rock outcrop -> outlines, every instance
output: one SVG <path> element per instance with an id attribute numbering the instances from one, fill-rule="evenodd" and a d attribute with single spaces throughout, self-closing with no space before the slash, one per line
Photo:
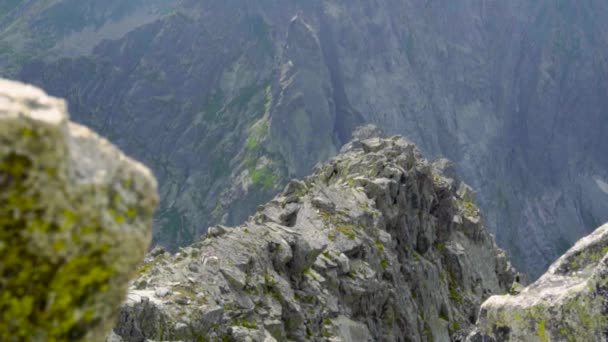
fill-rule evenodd
<path id="1" fill-rule="evenodd" d="M 155 179 L 146 168 L 126 157 L 110 144 L 87 129 L 69 122 L 65 103 L 33 87 L 0 79 L 0 341 L 102 341 L 113 326 L 118 307 L 124 299 L 128 283 L 150 244 L 152 219 L 158 200 Z"/>
<path id="2" fill-rule="evenodd" d="M 529 341 L 541 342 L 554 341 L 608 341 L 608 225 L 604 225 L 588 236 L 584 238 L 552 265 L 546 274 L 530 286 L 522 290 L 513 289 L 518 295 L 494 296 L 487 300 L 482 306 L 477 332 L 473 333 L 466 341 L 473 342 Z"/>
<path id="3" fill-rule="evenodd" d="M 451 164 L 443 159 L 432 164 L 423 160 L 413 144 L 400 137 L 385 139 L 368 137 L 373 133 L 370 129 L 354 135 L 367 139 L 351 141 L 337 157 L 317 168 L 314 174 L 303 181 L 291 181 L 282 193 L 261 208 L 242 226 L 232 229 L 221 226 L 212 227 L 202 239 L 173 255 L 158 247 L 148 255 L 121 311 L 113 339 L 128 341 L 164 340 L 198 341 L 203 340 L 266 341 L 302 340 L 351 341 L 458 341 L 464 339 L 477 318 L 479 305 L 492 294 L 505 293 L 512 285 L 515 275 L 504 253 L 497 248 L 492 237 L 484 228 L 470 188 L 455 177 Z"/>

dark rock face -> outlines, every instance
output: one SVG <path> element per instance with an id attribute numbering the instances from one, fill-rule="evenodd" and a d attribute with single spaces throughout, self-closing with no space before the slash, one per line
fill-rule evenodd
<path id="1" fill-rule="evenodd" d="M 35 39 L 58 5 L 19 5 L 0 20 L 0 74 L 11 73 L 69 99 L 75 119 L 99 130 L 129 152 L 153 167 L 159 178 L 163 202 L 157 219 L 155 241 L 173 247 L 189 242 L 216 222 L 238 224 L 293 177 L 306 175 L 315 163 L 335 155 L 357 125 L 368 121 L 389 132 L 407 135 L 429 156 L 444 156 L 458 162 L 460 174 L 479 191 L 480 203 L 499 243 L 510 251 L 516 264 L 536 276 L 581 236 L 608 219 L 608 157 L 599 144 L 608 127 L 604 90 L 608 88 L 608 39 L 608 5 L 603 1 L 541 0 L 433 2 L 384 0 L 296 1 L 168 1 L 156 0 L 121 9 L 117 1 L 95 6 L 84 0 L 74 14 L 102 13 L 88 26 L 50 27 L 43 44 Z M 75 49 L 74 41 L 94 45 L 89 49 Z"/>
<path id="2" fill-rule="evenodd" d="M 174 255 L 155 251 L 148 256 L 121 311 L 113 340 L 136 341 L 156 340 L 311 341 L 464 341 L 476 319 L 481 302 L 492 294 L 506 293 L 516 277 L 504 253 L 496 247 L 494 240 L 481 223 L 478 209 L 472 201 L 472 190 L 456 178 L 448 177 L 442 170 L 449 170 L 448 163 L 441 161 L 431 164 L 423 160 L 413 144 L 400 137 L 387 139 L 373 138 L 350 142 L 335 159 L 317 168 L 314 174 L 303 181 L 291 181 L 283 192 L 258 210 L 245 224 L 237 228 L 213 227 L 205 237 Z"/>

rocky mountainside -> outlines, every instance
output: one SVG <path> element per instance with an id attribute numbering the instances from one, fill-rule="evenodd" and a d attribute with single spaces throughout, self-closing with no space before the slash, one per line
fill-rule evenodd
<path id="1" fill-rule="evenodd" d="M 64 0 L 8 1 L 0 3 L 0 75 L 9 75 L 43 86 L 52 94 L 69 98 L 75 120 L 89 125 L 153 168 L 159 179 L 162 202 L 156 221 L 155 242 L 174 248 L 192 241 L 213 223 L 239 224 L 260 204 L 272 198 L 290 178 L 306 176 L 316 163 L 335 155 L 359 123 L 374 123 L 388 132 L 408 136 L 430 157 L 444 156 L 457 162 L 462 177 L 479 191 L 480 204 L 499 243 L 511 252 L 515 264 L 537 276 L 576 240 L 608 218 L 608 156 L 599 143 L 608 130 L 606 90 L 608 86 L 608 3 L 601 0 L 426 1 L 416 0 L 310 0 L 232 0 L 128 1 Z"/>
<path id="2" fill-rule="evenodd" d="M 158 201 L 156 182 L 148 169 L 125 156 L 112 145 L 86 128 L 68 121 L 65 102 L 48 96 L 41 90 L 19 83 L 0 79 L 0 313 L 0 340 L 7 342 L 44 341 L 103 341 L 112 328 L 117 315 L 117 308 L 124 299 L 129 281 L 149 248 L 152 235 L 152 220 Z"/>
<path id="3" fill-rule="evenodd" d="M 489 295 L 508 292 L 516 277 L 505 254 L 496 247 L 493 237 L 484 228 L 470 188 L 455 177 L 452 165 L 444 159 L 430 164 L 424 160 L 411 142 L 399 137 L 384 139 L 367 137 L 369 130 L 362 130 L 355 140 L 347 145 L 337 157 L 317 168 L 314 174 L 303 181 L 292 180 L 283 192 L 262 207 L 243 225 L 232 229 L 216 225 L 199 241 L 173 255 L 157 248 L 149 254 L 131 288 L 128 300 L 122 307 L 112 341 L 172 340 L 195 341 L 283 341 L 287 340 L 344 341 L 463 341 L 476 320 L 480 305 Z"/>
<path id="4" fill-rule="evenodd" d="M 529 287 L 515 291 L 520 293 L 513 296 L 493 296 L 483 304 L 477 330 L 466 340 L 470 342 L 539 341 L 608 341 L 608 225 L 604 225 L 580 241 L 550 267 L 549 271 Z"/>

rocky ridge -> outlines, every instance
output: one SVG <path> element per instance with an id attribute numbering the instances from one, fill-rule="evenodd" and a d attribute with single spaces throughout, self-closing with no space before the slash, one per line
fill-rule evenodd
<path id="1" fill-rule="evenodd" d="M 124 300 L 128 283 L 149 247 L 152 233 L 152 220 L 158 201 L 156 182 L 149 170 L 125 156 L 108 142 L 84 127 L 69 122 L 65 102 L 47 95 L 41 90 L 19 83 L 0 79 L 0 340 L 8 342 L 33 341 L 102 341 L 112 327 L 120 304 Z"/>
<path id="2" fill-rule="evenodd" d="M 244 224 L 233 229 L 222 226 L 212 227 L 202 239 L 173 255 L 158 247 L 148 255 L 121 311 L 112 339 L 128 341 L 164 340 L 198 341 L 202 340 L 269 341 L 300 340 L 353 341 L 463 341 L 477 318 L 479 305 L 490 295 L 504 293 L 511 288 L 515 275 L 504 252 L 497 248 L 493 238 L 484 227 L 471 189 L 454 175 L 453 166 L 444 159 L 431 163 L 422 159 L 414 144 L 400 137 L 387 138 L 369 137 L 373 130 L 360 130 L 357 138 L 345 146 L 337 157 L 315 169 L 314 174 L 303 181 L 292 180 L 282 193 L 262 207 Z"/>

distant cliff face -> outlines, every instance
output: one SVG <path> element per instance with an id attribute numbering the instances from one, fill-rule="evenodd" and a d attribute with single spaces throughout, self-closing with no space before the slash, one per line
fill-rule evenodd
<path id="1" fill-rule="evenodd" d="M 174 1 L 134 2 L 127 9 L 119 2 L 51 0 L 16 5 L 0 18 L 0 74 L 13 74 L 70 100 L 75 119 L 97 129 L 154 169 L 160 181 L 163 201 L 156 225 L 156 241 L 173 247 L 188 242 L 215 222 L 240 223 L 259 204 L 273 196 L 290 177 L 306 175 L 315 163 L 336 154 L 355 126 L 370 121 L 389 132 L 407 135 L 431 156 L 444 156 L 457 161 L 464 178 L 478 190 L 480 202 L 499 243 L 510 251 L 516 264 L 536 275 L 581 236 L 608 218 L 608 155 L 599 143 L 608 130 L 608 104 L 603 90 L 608 89 L 608 4 L 602 1 L 546 0 L 436 2 L 383 0 L 297 1 Z M 84 13 L 87 22 L 71 23 L 79 17 Z"/>

